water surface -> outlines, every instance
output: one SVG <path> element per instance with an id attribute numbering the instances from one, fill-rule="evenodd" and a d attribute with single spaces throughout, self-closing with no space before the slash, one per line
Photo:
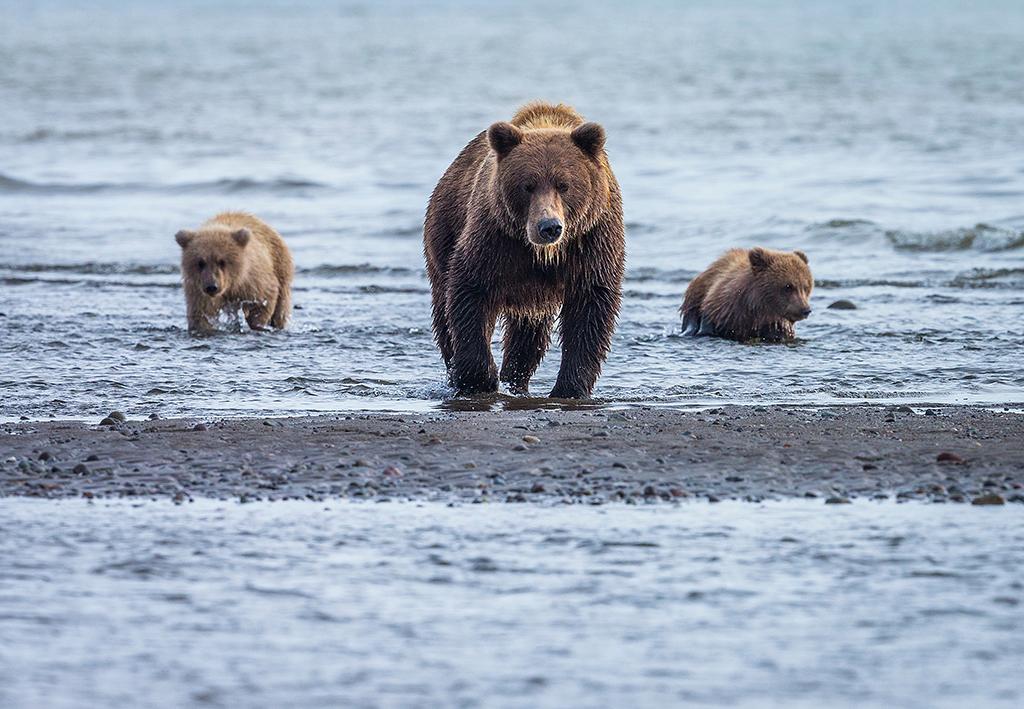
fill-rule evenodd
<path id="1" fill-rule="evenodd" d="M 567 101 L 608 129 L 608 150 L 624 192 L 629 252 L 622 319 L 596 395 L 614 403 L 1020 402 L 1024 385 L 1024 158 L 1024 5 L 1014 1 L 698 2 L 427 3 L 141 2 L 0 1 L 0 156 L 0 417 L 96 417 L 115 407 L 132 415 L 214 413 L 229 415 L 432 407 L 448 393 L 429 331 L 429 293 L 421 256 L 421 221 L 429 194 L 444 169 L 470 137 L 533 97 Z M 277 227 L 292 247 L 298 267 L 294 326 L 288 332 L 191 339 L 186 334 L 173 233 L 224 209 L 250 209 Z M 817 280 L 813 314 L 793 346 L 754 346 L 679 337 L 677 308 L 688 281 L 727 247 L 756 245 L 807 251 Z M 559 362 L 554 350 L 536 378 L 537 394 L 550 388 Z M 825 309 L 840 297 L 857 303 L 854 312 Z"/>
<path id="2" fill-rule="evenodd" d="M 762 706 L 898 707 L 1021 706 L 1020 668 L 1024 660 L 1024 529 L 1021 508 L 871 504 L 827 506 L 819 502 L 686 504 L 676 507 L 485 505 L 306 503 L 131 503 L 0 499 L 0 704 L 6 707 L 333 706 Z"/>

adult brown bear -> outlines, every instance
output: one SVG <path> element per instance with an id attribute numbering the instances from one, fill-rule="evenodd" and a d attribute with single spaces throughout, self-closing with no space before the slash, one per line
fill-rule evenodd
<path id="1" fill-rule="evenodd" d="M 472 140 L 449 167 L 434 190 L 426 214 L 424 233 L 425 258 L 432 289 L 434 334 L 454 387 L 459 395 L 497 391 L 499 376 L 489 345 L 498 316 L 504 317 L 504 350 L 500 378 L 514 393 L 528 393 L 529 381 L 546 352 L 555 318 L 559 315 L 563 357 L 551 397 L 584 398 L 590 395 L 610 346 L 620 304 L 625 251 L 621 195 L 604 150 L 605 132 L 599 124 L 585 121 L 572 107 L 533 102 L 519 110 L 510 122 L 498 122 Z"/>

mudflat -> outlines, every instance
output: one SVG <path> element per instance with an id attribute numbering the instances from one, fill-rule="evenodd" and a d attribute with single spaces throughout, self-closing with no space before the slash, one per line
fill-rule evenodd
<path id="1" fill-rule="evenodd" d="M 1024 503 L 1024 417 L 1016 406 L 997 410 L 962 405 L 924 408 L 861 406 L 816 408 L 732 407 L 695 411 L 657 409 L 585 410 L 516 409 L 507 404 L 499 411 L 441 411 L 424 414 L 370 414 L 264 419 L 177 419 L 115 422 L 104 426 L 70 421 L 8 423 L 0 426 L 0 496 L 48 497 L 276 500 L 291 499 L 434 500 L 460 502 L 632 503 L 736 499 L 751 501 L 803 497 L 838 503 L 864 498 L 989 504 Z"/>

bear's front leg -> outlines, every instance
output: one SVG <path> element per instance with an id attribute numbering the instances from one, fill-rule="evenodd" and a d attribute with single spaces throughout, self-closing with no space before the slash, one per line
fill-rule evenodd
<path id="1" fill-rule="evenodd" d="M 559 372 L 555 385 L 550 394 L 553 398 L 589 398 L 600 372 L 602 364 L 609 350 L 621 299 L 621 290 L 617 287 L 596 286 L 567 294 L 561 313 L 562 358 Z"/>
<path id="2" fill-rule="evenodd" d="M 188 332 L 193 335 L 207 335 L 212 334 L 215 330 L 213 321 L 218 311 L 209 307 L 204 307 L 205 302 L 202 295 L 194 294 L 189 294 L 190 296 L 187 305 L 187 316 Z"/>
<path id="3" fill-rule="evenodd" d="M 242 310 L 247 323 L 251 330 L 258 331 L 270 330 L 269 325 L 272 314 L 270 307 L 267 304 L 258 302 L 244 302 L 242 305 Z"/>
<path id="4" fill-rule="evenodd" d="M 449 372 L 451 383 L 458 395 L 496 392 L 498 387 L 497 369 L 490 348 L 490 340 L 496 320 L 496 312 L 483 290 L 471 284 L 461 283 L 455 278 L 447 297 L 447 315 L 453 352 Z"/>

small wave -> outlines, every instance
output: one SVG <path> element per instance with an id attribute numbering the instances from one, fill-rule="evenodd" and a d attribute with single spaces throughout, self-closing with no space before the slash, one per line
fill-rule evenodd
<path id="1" fill-rule="evenodd" d="M 1004 287 L 1021 288 L 1024 284 L 1021 279 L 1024 275 L 1024 268 L 1003 268 L 997 269 L 975 268 L 968 272 L 959 274 L 947 284 L 951 287 L 974 288 L 995 288 Z"/>
<path id="2" fill-rule="evenodd" d="M 180 271 L 178 264 L 149 264 L 106 262 L 81 262 L 79 263 L 43 263 L 9 264 L 0 263 L 0 272 L 23 274 L 30 273 L 53 273 L 102 276 L 113 275 L 177 275 Z M 296 274 L 329 277 L 338 277 L 366 275 L 423 276 L 426 272 L 422 269 L 399 267 L 379 266 L 367 263 L 360 264 L 326 264 L 296 269 Z"/>
<path id="3" fill-rule="evenodd" d="M 349 265 L 345 264 L 339 265 L 326 264 L 310 267 L 297 269 L 296 273 L 306 275 L 329 276 L 343 276 L 365 274 L 409 275 L 420 276 L 426 272 L 422 269 L 417 269 L 402 267 L 379 266 L 367 263 Z"/>
<path id="4" fill-rule="evenodd" d="M 990 252 L 995 251 L 1004 251 L 1024 247 L 1024 231 L 1020 231 L 996 227 L 979 222 L 975 227 L 933 232 L 912 232 L 891 230 L 885 232 L 885 236 L 897 250 L 924 252 L 932 252 L 955 251 L 973 249 Z"/>
<path id="5" fill-rule="evenodd" d="M 257 180 L 249 178 L 225 178 L 209 181 L 161 185 L 148 183 L 46 183 L 29 181 L 0 174 L 0 192 L 48 194 L 75 194 L 109 192 L 162 192 L 183 193 L 206 192 L 224 194 L 233 194 L 253 192 L 287 192 L 312 189 L 326 189 L 330 187 L 324 183 L 301 178 L 283 177 L 264 180 Z"/>
<path id="6" fill-rule="evenodd" d="M 698 275 L 699 272 L 685 269 L 662 269 L 651 267 L 641 267 L 628 270 L 625 277 L 626 282 L 640 283 L 654 281 L 658 282 L 677 283 L 687 283 Z"/>
<path id="7" fill-rule="evenodd" d="M 1024 247 L 1024 231 L 979 223 L 972 227 L 932 231 L 914 231 L 895 229 L 885 229 L 870 220 L 837 218 L 825 222 L 809 225 L 808 232 L 829 240 L 853 237 L 858 239 L 874 237 L 883 238 L 898 251 L 917 252 L 936 252 L 974 250 L 989 252 L 1005 251 Z"/>
<path id="8" fill-rule="evenodd" d="M 1018 268 L 990 269 L 976 268 L 969 271 L 957 274 L 951 278 L 938 279 L 904 280 L 862 278 L 842 279 L 815 279 L 815 287 L 822 289 L 845 289 L 863 287 L 926 288 L 996 289 L 1019 289 L 1024 287 L 1024 281 L 1019 277 L 1024 277 L 1024 269 Z"/>
<path id="9" fill-rule="evenodd" d="M 27 273 L 72 273 L 84 275 L 170 275 L 179 273 L 178 265 L 160 264 L 115 263 L 85 262 L 83 263 L 55 264 L 34 263 L 24 264 L 0 264 L 0 271 L 9 271 Z"/>

